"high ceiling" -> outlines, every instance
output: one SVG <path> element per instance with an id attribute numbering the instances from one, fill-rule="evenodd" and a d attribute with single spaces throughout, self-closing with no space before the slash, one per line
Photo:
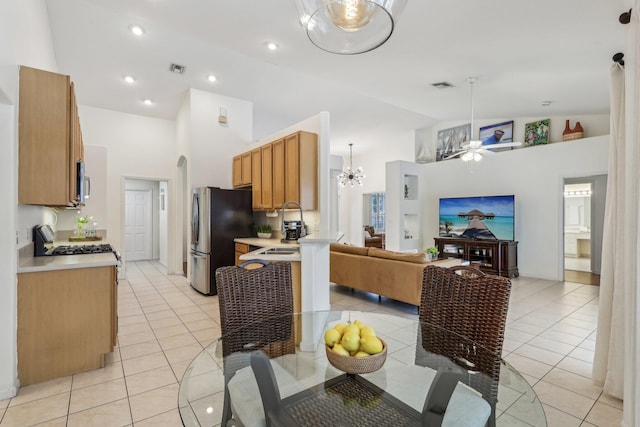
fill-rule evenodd
<path id="1" fill-rule="evenodd" d="M 184 93 L 193 88 L 251 101 L 254 105 L 254 140 L 323 111 L 331 112 L 332 154 L 348 154 L 348 142 L 354 142 L 354 148 L 392 140 L 394 135 L 445 120 L 465 120 L 470 114 L 469 76 L 478 77 L 474 90 L 475 119 L 608 113 L 609 109 L 609 72 L 612 54 L 623 50 L 624 28 L 617 20 L 623 10 L 623 0 L 409 0 L 388 43 L 370 53 L 348 56 L 329 54 L 312 45 L 299 23 L 296 0 L 46 0 L 59 72 L 70 74 L 76 83 L 79 104 L 174 120 Z M 128 29 L 132 23 L 144 27 L 145 35 L 136 38 Z M 184 75 L 169 72 L 171 62 L 186 66 Z M 430 84 L 445 81 L 454 87 L 440 90 Z M 129 74 L 137 78 L 134 85 L 124 84 L 123 76 Z M 268 40 L 278 43 L 279 49 L 271 52 L 265 45 Z M 149 97 L 155 104 L 147 107 L 140 101 Z M 215 74 L 217 82 L 207 82 L 207 75 Z"/>

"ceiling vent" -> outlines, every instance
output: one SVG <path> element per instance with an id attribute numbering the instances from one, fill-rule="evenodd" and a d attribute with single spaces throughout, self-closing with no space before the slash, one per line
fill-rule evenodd
<path id="1" fill-rule="evenodd" d="M 453 85 L 447 82 L 439 82 L 435 83 L 432 83 L 431 85 L 436 88 L 441 89 L 453 87 Z"/>
<path id="2" fill-rule="evenodd" d="M 170 67 L 170 71 L 177 74 L 183 74 L 185 70 L 186 67 L 182 65 L 176 64 L 171 64 Z"/>

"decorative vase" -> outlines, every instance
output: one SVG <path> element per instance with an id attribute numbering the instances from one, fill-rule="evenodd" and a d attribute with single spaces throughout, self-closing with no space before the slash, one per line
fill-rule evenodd
<path id="1" fill-rule="evenodd" d="M 584 130 L 579 121 L 575 125 L 574 129 L 571 129 L 569 120 L 566 120 L 565 127 L 562 134 L 562 140 L 565 141 L 573 140 L 581 138 L 584 136 Z"/>
<path id="2" fill-rule="evenodd" d="M 271 238 L 272 234 L 273 233 L 264 233 L 258 232 L 257 234 L 259 238 L 262 238 L 267 239 Z"/>

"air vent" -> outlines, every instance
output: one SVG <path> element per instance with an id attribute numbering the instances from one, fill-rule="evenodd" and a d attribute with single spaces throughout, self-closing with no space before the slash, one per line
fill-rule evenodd
<path id="1" fill-rule="evenodd" d="M 176 64 L 171 64 L 170 67 L 170 71 L 177 74 L 183 74 L 185 70 L 186 67 L 182 65 Z"/>
<path id="2" fill-rule="evenodd" d="M 432 83 L 431 85 L 439 89 L 441 89 L 453 87 L 453 85 L 447 82 L 439 82 L 435 83 Z"/>

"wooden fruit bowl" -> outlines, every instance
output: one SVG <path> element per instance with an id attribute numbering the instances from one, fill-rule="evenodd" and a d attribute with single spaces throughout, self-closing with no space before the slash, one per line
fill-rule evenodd
<path id="1" fill-rule="evenodd" d="M 326 344 L 325 348 L 328 361 L 336 368 L 350 374 L 361 374 L 374 372 L 382 367 L 386 361 L 387 351 L 387 346 L 385 341 L 381 339 L 383 346 L 382 352 L 365 357 L 360 357 L 344 356 L 335 352 Z"/>

